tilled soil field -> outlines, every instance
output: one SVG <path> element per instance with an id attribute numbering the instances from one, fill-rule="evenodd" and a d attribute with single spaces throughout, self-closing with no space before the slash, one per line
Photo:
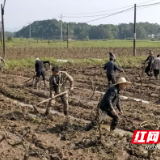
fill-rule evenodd
<path id="1" fill-rule="evenodd" d="M 108 116 L 102 125 L 101 142 L 98 128 L 95 128 L 88 132 L 84 130 L 85 126 L 96 117 L 96 107 L 101 97 L 107 89 L 107 80 L 104 72 L 100 66 L 95 67 L 91 66 L 78 68 L 69 66 L 61 69 L 70 73 L 73 77 L 75 81 L 75 88 L 73 92 L 70 92 L 69 101 L 70 106 L 69 111 L 69 125 L 66 124 L 67 120 L 63 114 L 63 107 L 58 98 L 55 104 L 52 104 L 52 110 L 51 115 L 47 116 L 44 115 L 47 103 L 45 103 L 37 107 L 39 114 L 34 111 L 33 106 L 49 97 L 49 88 L 43 88 L 43 82 L 39 90 L 34 89 L 32 85 L 32 80 L 24 83 L 32 77 L 34 73 L 33 70 L 23 68 L 10 71 L 6 71 L 1 75 L 0 84 L 0 120 L 1 124 L 0 129 L 0 159 L 5 160 L 39 160 L 37 159 L 46 160 L 113 160 L 143 160 L 148 159 L 148 153 L 143 145 L 131 145 L 132 135 L 135 129 L 155 129 L 153 130 L 160 129 L 159 102 L 160 89 L 159 82 L 154 80 L 154 78 L 148 79 L 142 71 L 143 70 L 135 68 L 129 69 L 125 69 L 128 78 L 132 83 L 132 87 L 121 94 L 121 102 L 124 113 L 123 117 L 121 117 L 116 132 L 111 134 L 109 132 L 109 127 L 111 119 Z M 158 150 L 152 154 L 152 159 L 159 160 L 160 155 L 160 151 Z M 118 72 L 117 77 L 124 76 L 124 74 Z M 47 75 L 47 80 L 50 74 L 48 70 Z"/>

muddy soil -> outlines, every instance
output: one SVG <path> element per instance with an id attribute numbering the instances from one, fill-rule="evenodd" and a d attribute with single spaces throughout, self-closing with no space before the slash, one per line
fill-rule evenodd
<path id="1" fill-rule="evenodd" d="M 25 83 L 28 80 L 33 76 L 34 70 L 29 69 L 10 71 L 6 71 L 1 75 L 0 84 L 0 120 L 1 124 L 0 129 L 0 159 L 5 160 L 22 160 L 25 158 L 31 160 L 36 160 L 40 159 L 45 160 L 76 160 L 103 160 L 132 160 L 147 159 L 147 151 L 145 150 L 143 145 L 131 145 L 132 134 L 135 129 L 153 129 L 155 130 L 160 128 L 159 104 L 159 86 L 157 85 L 158 81 L 153 78 L 149 80 L 144 73 L 142 77 L 142 70 L 134 69 L 125 69 L 127 76 L 132 83 L 132 87 L 120 94 L 123 96 L 132 97 L 141 99 L 152 102 L 150 104 L 139 102 L 132 98 L 126 99 L 122 97 L 121 100 L 122 108 L 124 112 L 124 116 L 120 117 L 120 121 L 116 132 L 111 134 L 109 132 L 109 127 L 111 119 L 108 116 L 102 125 L 101 142 L 100 139 L 98 128 L 95 128 L 88 132 L 87 133 L 84 129 L 86 125 L 95 118 L 96 112 L 96 107 L 101 97 L 108 88 L 105 73 L 102 69 L 102 66 L 82 68 L 68 67 L 68 66 L 62 69 L 70 73 L 74 77 L 75 83 L 75 88 L 73 92 L 70 92 L 69 99 L 70 108 L 69 109 L 69 123 L 66 124 L 67 120 L 63 113 L 63 106 L 61 103 L 60 99 L 56 99 L 56 103 L 52 105 L 52 110 L 51 115 L 47 116 L 44 115 L 47 103 L 42 104 L 37 108 L 40 113 L 35 113 L 32 106 L 40 102 L 49 97 L 49 88 L 44 88 L 42 84 L 38 91 L 32 87 L 32 80 Z M 158 150 L 152 154 L 152 159 L 158 160 L 160 156 L 160 152 Z M 117 78 L 123 75 L 122 73 L 118 73 Z M 49 77 L 50 72 L 47 72 L 47 80 Z"/>

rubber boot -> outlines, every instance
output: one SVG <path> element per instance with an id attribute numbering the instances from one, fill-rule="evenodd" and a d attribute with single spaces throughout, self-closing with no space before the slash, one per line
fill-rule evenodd
<path id="1" fill-rule="evenodd" d="M 116 123 L 114 120 L 112 120 L 110 128 L 110 131 L 115 131 L 117 125 L 117 121 Z"/>

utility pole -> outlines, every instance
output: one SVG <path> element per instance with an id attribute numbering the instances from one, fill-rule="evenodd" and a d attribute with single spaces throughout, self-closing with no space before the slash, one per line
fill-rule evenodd
<path id="1" fill-rule="evenodd" d="M 133 48 L 133 56 L 136 56 L 136 3 L 134 6 L 134 35 Z"/>
<path id="2" fill-rule="evenodd" d="M 69 25 L 67 23 L 67 50 L 69 47 Z"/>
<path id="3" fill-rule="evenodd" d="M 2 22 L 2 26 L 3 40 L 3 53 L 5 59 L 5 39 L 4 26 L 4 8 L 2 4 L 1 5 L 1 10 Z"/>
<path id="4" fill-rule="evenodd" d="M 62 14 L 61 16 L 61 45 L 63 41 L 63 40 L 62 27 Z"/>
<path id="5" fill-rule="evenodd" d="M 29 23 L 29 44 L 31 40 L 31 23 Z"/>
<path id="6" fill-rule="evenodd" d="M 118 27 L 118 40 L 119 38 L 119 25 Z"/>
<path id="7" fill-rule="evenodd" d="M 2 45 L 2 37 L 3 39 L 2 32 L 2 20 L 0 23 L 1 28 L 0 26 L 1 29 L 0 34 L 1 34 L 0 39 L 1 37 L 1 47 Z"/>

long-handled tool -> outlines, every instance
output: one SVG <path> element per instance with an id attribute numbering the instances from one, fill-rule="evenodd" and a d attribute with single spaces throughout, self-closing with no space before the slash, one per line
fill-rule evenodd
<path id="1" fill-rule="evenodd" d="M 34 75 L 33 77 L 23 83 L 25 84 L 31 80 L 33 80 L 33 82 L 36 76 Z"/>
<path id="2" fill-rule="evenodd" d="M 66 92 L 63 92 L 51 98 L 45 100 L 41 102 L 36 105 L 37 106 L 46 102 L 50 100 L 54 99 L 67 93 L 68 93 L 68 91 L 64 91 Z"/>
<path id="3" fill-rule="evenodd" d="M 40 113 L 39 112 L 36 107 L 37 106 L 46 102 L 50 100 L 54 99 L 67 93 L 68 93 L 68 91 L 64 91 L 66 92 L 63 92 L 53 97 L 48 99 L 41 102 L 36 105 L 33 105 L 34 110 L 36 113 Z"/>
<path id="4" fill-rule="evenodd" d="M 130 81 L 125 71 L 123 70 L 123 72 L 128 80 Z M 121 68 L 122 69 L 123 69 L 120 64 L 118 61 L 116 61 Z"/>

